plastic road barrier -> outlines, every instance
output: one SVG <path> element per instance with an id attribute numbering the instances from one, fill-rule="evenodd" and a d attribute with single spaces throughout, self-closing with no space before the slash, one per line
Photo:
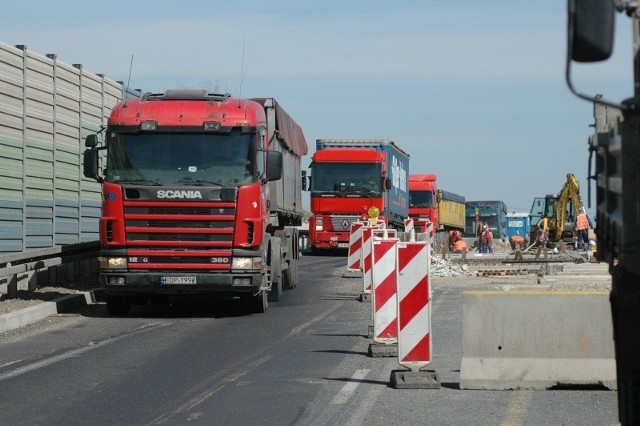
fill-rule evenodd
<path id="1" fill-rule="evenodd" d="M 361 262 L 363 274 L 363 295 L 371 294 L 372 290 L 372 282 L 371 269 L 372 261 L 371 257 L 373 237 L 377 236 L 381 238 L 395 238 L 398 232 L 394 229 L 388 229 L 384 228 L 384 223 L 374 226 L 376 227 L 366 226 L 363 227 L 362 236 L 362 250 L 361 248 L 362 258 Z"/>
<path id="2" fill-rule="evenodd" d="M 362 234 L 364 223 L 360 222 L 355 222 L 351 224 L 350 231 L 349 245 L 347 261 L 347 267 L 348 271 L 362 271 L 362 264 L 361 260 L 362 254 L 361 252 L 362 248 Z"/>
<path id="3" fill-rule="evenodd" d="M 362 257 L 363 285 L 363 294 L 371 294 L 371 262 L 372 240 L 372 231 L 373 229 L 369 226 L 364 226 L 362 233 L 362 251 L 361 249 Z"/>
<path id="4" fill-rule="evenodd" d="M 398 287 L 397 294 L 398 328 L 398 354 L 399 364 L 411 369 L 414 373 L 431 362 L 432 351 L 431 326 L 431 309 L 430 305 L 431 291 L 429 280 L 429 249 L 426 242 L 398 243 Z"/>
<path id="5" fill-rule="evenodd" d="M 373 242 L 372 257 L 372 278 L 373 296 L 372 300 L 374 324 L 373 333 L 373 340 L 378 343 L 391 344 L 397 342 L 397 299 L 396 295 L 397 281 L 397 272 L 396 268 L 398 239 L 382 239 L 374 238 Z"/>

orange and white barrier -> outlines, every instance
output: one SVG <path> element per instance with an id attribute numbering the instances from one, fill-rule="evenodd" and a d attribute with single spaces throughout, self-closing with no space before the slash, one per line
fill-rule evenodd
<path id="1" fill-rule="evenodd" d="M 364 226 L 362 232 L 362 243 L 361 248 L 362 258 L 361 263 L 363 274 L 363 294 L 370 294 L 372 291 L 372 277 L 371 273 L 372 259 L 371 260 L 373 237 L 375 236 L 381 238 L 395 238 L 398 232 L 394 229 L 388 229 L 384 228 L 384 223 L 376 225 L 375 227 L 368 226 Z"/>
<path id="2" fill-rule="evenodd" d="M 431 362 L 432 352 L 431 325 L 431 290 L 429 280 L 429 248 L 427 242 L 412 242 L 406 243 L 400 242 L 398 246 L 398 275 L 397 298 L 398 350 L 398 363 L 416 372 Z"/>
<path id="3" fill-rule="evenodd" d="M 361 262 L 363 274 L 363 294 L 370 294 L 372 290 L 372 284 L 371 269 L 372 261 L 371 257 L 372 253 L 373 229 L 369 226 L 364 226 L 362 233 L 362 258 Z"/>
<path id="4" fill-rule="evenodd" d="M 347 271 L 362 271 L 362 232 L 365 225 L 363 222 L 353 222 L 350 227 L 350 234 L 347 261 Z"/>
<path id="5" fill-rule="evenodd" d="M 396 343 L 398 334 L 397 319 L 397 299 L 396 295 L 397 283 L 397 270 L 396 268 L 398 239 L 384 239 L 374 238 L 372 250 L 372 279 L 373 295 L 372 299 L 373 315 L 373 340 L 378 343 L 391 344 Z"/>

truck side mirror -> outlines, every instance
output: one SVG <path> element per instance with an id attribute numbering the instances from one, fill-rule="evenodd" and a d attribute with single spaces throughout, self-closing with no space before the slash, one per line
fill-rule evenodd
<path id="1" fill-rule="evenodd" d="M 615 7 L 614 0 L 569 0 L 568 4 L 569 22 L 569 32 L 568 36 L 569 42 L 569 55 L 575 62 L 594 62 L 609 59 L 613 49 L 614 17 Z"/>
<path id="2" fill-rule="evenodd" d="M 85 147 L 90 148 L 95 148 L 98 144 L 97 134 L 90 134 L 86 136 L 85 141 Z"/>
<path id="3" fill-rule="evenodd" d="M 282 175 L 283 159 L 282 153 L 277 151 L 270 150 L 266 152 L 267 156 L 266 177 L 266 181 L 273 181 L 281 179 Z"/>
<path id="4" fill-rule="evenodd" d="M 102 177 L 99 176 L 98 169 L 99 160 L 98 159 L 98 150 L 94 148 L 91 148 L 84 151 L 83 164 L 83 173 L 85 177 L 94 179 L 101 184 L 103 181 Z"/>
<path id="5" fill-rule="evenodd" d="M 308 188 L 307 176 L 307 172 L 304 170 L 300 172 L 302 173 L 301 174 L 302 190 L 306 191 Z"/>
<path id="6" fill-rule="evenodd" d="M 389 177 L 383 177 L 382 180 L 382 187 L 384 191 L 390 191 L 388 190 L 392 187 L 391 180 Z"/>

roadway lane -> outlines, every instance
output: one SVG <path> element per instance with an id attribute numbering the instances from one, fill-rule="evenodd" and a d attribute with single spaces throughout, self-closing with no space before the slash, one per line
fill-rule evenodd
<path id="1" fill-rule="evenodd" d="M 491 287 L 497 278 L 434 279 L 434 359 L 431 367 L 438 372 L 443 388 L 436 390 L 396 390 L 389 387 L 390 372 L 399 367 L 393 358 L 368 358 L 368 341 L 365 337 L 370 320 L 369 304 L 357 302 L 361 281 L 342 277 L 346 259 L 337 257 L 304 257 L 301 262 L 299 288 L 285 292 L 282 302 L 272 303 L 266 314 L 246 315 L 234 307 L 216 304 L 169 307 L 138 307 L 126 318 L 109 318 L 103 305 L 89 306 L 75 315 L 56 316 L 29 328 L 0 335 L 0 424 L 45 424 L 49 425 L 98 424 L 350 424 L 566 424 L 597 425 L 617 423 L 616 393 L 603 390 L 568 390 L 529 392 L 461 391 L 458 386 L 461 355 L 462 290 Z"/>

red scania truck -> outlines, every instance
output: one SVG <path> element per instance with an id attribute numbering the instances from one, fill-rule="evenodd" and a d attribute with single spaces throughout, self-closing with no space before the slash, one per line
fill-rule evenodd
<path id="1" fill-rule="evenodd" d="M 366 216 L 373 206 L 379 213 L 379 219 L 385 222 L 388 227 L 403 229 L 405 220 L 408 216 L 408 180 L 410 156 L 388 139 L 318 139 L 310 167 L 311 175 L 309 180 L 310 200 L 312 215 L 309 220 L 309 244 L 313 253 L 317 254 L 331 250 L 348 248 L 350 229 L 351 224 Z"/>
<path id="2" fill-rule="evenodd" d="M 297 265 L 299 257 L 297 229 L 302 220 L 300 158 L 307 153 L 307 146 L 302 130 L 273 98 L 241 99 L 200 90 L 173 90 L 160 94 L 145 94 L 141 99 L 127 99 L 114 107 L 105 130 L 104 145 L 98 145 L 98 135 L 87 135 L 84 157 L 84 174 L 102 183 L 102 213 L 99 222 L 101 249 L 99 281 L 106 293 L 108 311 L 113 315 L 127 315 L 131 304 L 162 301 L 174 296 L 189 294 L 240 297 L 253 312 L 265 312 L 270 300 L 279 300 L 283 286 L 294 288 L 298 281 Z"/>

